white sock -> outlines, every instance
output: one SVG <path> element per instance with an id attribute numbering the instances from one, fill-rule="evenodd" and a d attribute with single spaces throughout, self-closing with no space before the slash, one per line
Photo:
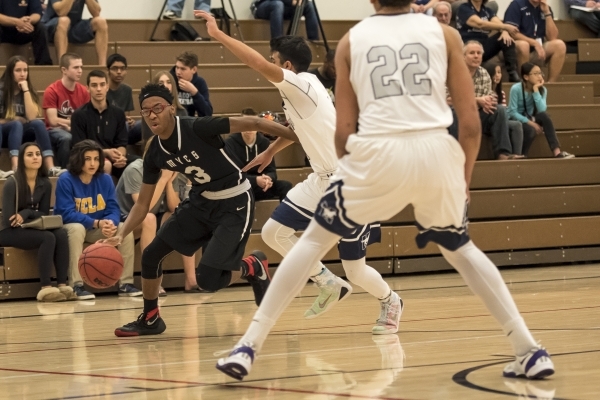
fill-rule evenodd
<path id="1" fill-rule="evenodd" d="M 501 324 L 517 355 L 522 355 L 537 345 L 535 341 L 523 320 L 511 295 L 496 266 L 471 241 L 455 251 L 450 251 L 440 246 L 440 250 L 446 259 L 461 275 L 466 283 L 473 293 L 480 297 L 491 314 Z"/>
<path id="2" fill-rule="evenodd" d="M 391 290 L 388 284 L 384 280 L 382 276 L 373 268 L 367 265 L 365 258 L 357 260 L 342 260 L 342 264 L 346 273 L 346 277 L 354 284 L 360 286 L 370 294 L 381 300 L 390 295 Z"/>
<path id="3" fill-rule="evenodd" d="M 328 231 L 313 220 L 305 232 L 279 266 L 275 275 L 252 321 L 241 342 L 249 341 L 255 345 L 258 352 L 261 348 L 266 338 L 276 321 L 291 302 L 299 293 L 305 285 L 309 276 L 311 266 L 316 264 L 339 240 L 340 236 Z"/>
<path id="4" fill-rule="evenodd" d="M 264 242 L 271 248 L 276 251 L 281 255 L 285 257 L 297 242 L 299 239 L 295 234 L 295 230 L 280 223 L 272 219 L 269 219 L 262 228 L 261 232 L 261 236 Z M 313 277 L 321 273 L 325 267 L 319 260 L 311 270 L 309 276 Z"/>

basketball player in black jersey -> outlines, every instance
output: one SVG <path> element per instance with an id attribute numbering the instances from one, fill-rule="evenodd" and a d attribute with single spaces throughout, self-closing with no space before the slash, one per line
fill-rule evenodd
<path id="1" fill-rule="evenodd" d="M 166 326 L 159 313 L 158 306 L 159 289 L 162 278 L 162 262 L 173 250 L 190 257 L 203 246 L 202 258 L 196 270 L 197 282 L 201 288 L 212 291 L 219 290 L 237 281 L 240 277 L 248 280 L 253 288 L 256 304 L 259 305 L 270 282 L 266 257 L 262 252 L 257 251 L 242 259 L 253 221 L 254 201 L 251 187 L 242 169 L 243 165 L 234 154 L 225 148 L 221 134 L 244 131 L 259 131 L 298 141 L 292 130 L 276 123 L 258 118 L 176 117 L 171 92 L 161 85 L 149 84 L 142 88 L 139 99 L 141 104 L 141 114 L 155 136 L 146 153 L 143 165 L 143 183 L 137 201 L 118 235 L 102 242 L 116 246 L 143 221 L 149 210 L 155 187 L 162 169 L 184 173 L 193 184 L 188 200 L 184 200 L 169 219 L 163 225 L 152 242 L 144 251 L 142 257 L 142 285 L 144 300 L 144 310 L 137 320 L 116 329 L 114 334 L 120 337 L 159 334 L 165 331 Z"/>

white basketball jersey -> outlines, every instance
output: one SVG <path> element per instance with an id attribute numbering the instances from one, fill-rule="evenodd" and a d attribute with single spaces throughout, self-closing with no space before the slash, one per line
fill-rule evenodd
<path id="1" fill-rule="evenodd" d="M 337 158 L 334 143 L 334 137 L 336 121 L 336 112 L 332 101 L 326 89 L 315 75 L 306 72 L 297 74 L 291 71 L 283 69 L 284 75 L 284 81 L 274 84 L 279 90 L 284 103 L 284 109 L 288 122 L 298 137 L 314 171 L 320 174 L 328 174 L 334 172 L 337 168 Z"/>
<path id="2" fill-rule="evenodd" d="M 352 28 L 349 35 L 350 42 L 351 64 L 350 81 L 357 96 L 359 108 L 359 125 L 358 134 L 362 135 L 395 133 L 446 128 L 452 124 L 452 115 L 446 100 L 447 50 L 443 32 L 436 18 L 421 14 L 412 13 L 395 15 L 374 15 L 365 19 Z"/>

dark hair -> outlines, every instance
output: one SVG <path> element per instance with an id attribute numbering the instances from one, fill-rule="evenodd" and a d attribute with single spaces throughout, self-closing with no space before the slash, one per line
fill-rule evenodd
<path id="1" fill-rule="evenodd" d="M 17 55 L 10 58 L 7 63 L 6 68 L 0 79 L 3 85 L 2 103 L 4 107 L 4 119 L 11 120 L 15 118 L 14 106 L 15 91 L 21 90 L 14 78 L 14 70 L 18 62 L 23 62 L 28 64 L 24 57 Z M 41 112 L 39 105 L 39 98 L 31 82 L 30 75 L 28 72 L 27 78 L 28 88 L 34 102 L 38 107 L 38 116 Z"/>
<path id="2" fill-rule="evenodd" d="M 99 154 L 99 166 L 94 176 L 98 176 L 104 173 L 104 165 L 105 159 L 103 150 L 97 142 L 87 139 L 75 144 L 71 150 L 67 169 L 72 175 L 77 176 L 81 175 L 85 161 L 85 153 L 91 151 L 97 151 Z"/>
<path id="3" fill-rule="evenodd" d="M 70 65 L 71 60 L 78 60 L 82 59 L 82 57 L 75 53 L 66 53 L 61 56 L 59 64 L 61 68 L 65 68 L 68 69 Z"/>
<path id="4" fill-rule="evenodd" d="M 327 51 L 325 58 L 325 62 L 328 63 L 333 63 L 335 59 L 336 49 L 331 49 Z"/>
<path id="5" fill-rule="evenodd" d="M 34 142 L 26 142 L 21 145 L 19 150 L 18 163 L 17 169 L 14 174 L 17 183 L 19 200 L 18 209 L 23 209 L 27 207 L 27 191 L 28 185 L 25 165 L 24 161 L 26 148 L 33 146 L 38 148 L 41 154 L 42 151 L 40 146 Z M 43 162 L 43 156 L 41 156 L 42 162 L 37 174 L 37 177 L 42 178 L 48 178 L 48 171 Z"/>
<path id="6" fill-rule="evenodd" d="M 250 108 L 246 108 L 242 109 L 241 114 L 241 115 L 248 116 L 256 116 L 257 114 L 257 113 L 253 108 L 249 107 Z"/>
<path id="7" fill-rule="evenodd" d="M 176 61 L 180 61 L 181 62 L 186 66 L 190 68 L 197 67 L 198 63 L 198 57 L 195 53 L 187 51 L 184 52 L 177 56 Z"/>
<path id="8" fill-rule="evenodd" d="M 173 97 L 170 91 L 164 86 L 159 84 L 154 83 L 150 83 L 142 87 L 139 97 L 139 101 L 140 105 L 145 99 L 149 97 L 156 96 L 160 97 L 167 101 L 169 105 L 173 105 Z"/>
<path id="9" fill-rule="evenodd" d="M 500 66 L 499 64 L 492 62 L 485 64 L 485 68 L 488 73 L 489 74 L 492 81 L 492 88 L 497 95 L 498 103 L 502 104 L 503 100 L 502 81 L 502 79 L 494 88 L 494 78 L 493 78 L 496 72 L 496 68 Z"/>
<path id="10" fill-rule="evenodd" d="M 117 53 L 112 53 L 107 59 L 107 69 L 110 69 L 112 65 L 116 62 L 122 62 L 127 68 L 127 62 L 126 58 L 122 55 Z"/>
<path id="11" fill-rule="evenodd" d="M 524 104 L 524 108 L 526 116 L 530 119 L 533 116 L 529 114 L 527 110 L 527 104 L 525 96 L 525 87 L 527 82 L 525 79 L 525 75 L 530 75 L 531 71 L 537 66 L 538 68 L 539 66 L 535 64 L 530 62 L 526 62 L 521 66 L 522 88 L 522 96 Z M 534 117 L 537 113 L 537 107 L 534 100 L 533 104 L 534 106 L 533 113 Z M 543 95 L 545 90 L 542 86 L 539 90 L 540 94 Z"/>
<path id="12" fill-rule="evenodd" d="M 105 72 L 100 70 L 92 70 L 87 76 L 87 86 L 89 86 L 92 77 L 104 78 L 107 83 L 108 83 L 108 78 Z"/>
<path id="13" fill-rule="evenodd" d="M 379 4 L 383 7 L 401 8 L 410 5 L 412 2 L 412 0 L 379 0 Z"/>
<path id="14" fill-rule="evenodd" d="M 312 54 L 309 46 L 303 38 L 296 36 L 283 36 L 271 39 L 270 44 L 271 53 L 278 52 L 282 64 L 288 61 L 292 64 L 296 72 L 299 73 L 307 71 L 312 61 Z"/>

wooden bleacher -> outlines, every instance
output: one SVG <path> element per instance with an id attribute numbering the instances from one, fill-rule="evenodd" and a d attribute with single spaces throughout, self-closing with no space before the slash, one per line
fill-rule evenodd
<path id="1" fill-rule="evenodd" d="M 535 139 L 528 159 L 515 161 L 489 161 L 491 150 L 485 139 L 473 176 L 469 217 L 472 221 L 469 230 L 474 241 L 500 266 L 530 265 L 593 261 L 600 260 L 600 158 L 600 68 L 596 74 L 575 74 L 582 64 L 588 69 L 600 62 L 600 42 L 586 29 L 570 21 L 557 21 L 561 37 L 567 42 L 578 42 L 578 53 L 568 55 L 558 83 L 547 84 L 549 112 L 556 126 L 562 149 L 578 156 L 570 160 L 553 160 L 544 137 Z M 217 42 L 147 42 L 154 21 L 109 21 L 109 53 L 120 52 L 128 58 L 129 66 L 126 82 L 133 87 L 135 96 L 157 71 L 171 68 L 176 55 L 185 50 L 195 51 L 200 57 L 199 74 L 207 80 L 215 114 L 236 115 L 243 108 L 251 106 L 258 110 L 281 111 L 281 102 L 277 90 L 258 74 L 242 64 Z M 388 221 L 382 221 L 382 242 L 368 248 L 368 263 L 383 274 L 434 271 L 450 268 L 433 245 L 418 250 L 414 240 L 415 232 L 413 211 L 410 206 Z M 0 299 L 33 298 L 39 289 L 35 251 L 23 251 L 12 248 L 4 248 L 4 264 L 0 268 Z M 312 171 L 305 163 L 305 155 L 300 145 L 292 145 L 276 156 L 279 178 L 297 183 L 305 179 Z M 266 246 L 260 236 L 260 230 L 278 204 L 276 200 L 257 202 L 251 235 L 246 252 L 259 248 L 267 254 L 274 268 L 282 258 Z M 250 45 L 264 55 L 268 55 L 269 28 L 267 21 L 241 21 L 244 36 Z M 167 289 L 183 286 L 181 258 L 173 253 L 164 263 L 164 285 Z M 60 77 L 58 67 L 29 66 L 34 86 L 43 96 L 43 88 Z M 329 40 L 334 45 L 355 21 L 323 21 Z M 97 65 L 93 44 L 69 47 L 84 57 L 84 78 L 91 69 L 106 69 Z M 16 52 L 31 58 L 31 48 L 2 45 L 0 49 L 0 64 L 5 64 L 8 55 Z M 323 259 L 335 273 L 344 276 L 336 249 L 332 249 Z M 172 21 L 161 21 L 155 38 L 166 40 Z M 325 52 L 322 44 L 312 44 L 315 66 L 322 61 Z M 190 21 L 200 34 L 206 36 L 204 22 Z M 0 169 L 6 169 L 10 162 L 5 151 L 0 156 Z M 136 271 L 139 279 L 139 245 L 136 249 Z M 510 85 L 506 84 L 504 92 L 509 93 Z M 0 194 L 4 182 L 0 180 Z M 233 26 L 232 35 L 238 35 Z"/>

